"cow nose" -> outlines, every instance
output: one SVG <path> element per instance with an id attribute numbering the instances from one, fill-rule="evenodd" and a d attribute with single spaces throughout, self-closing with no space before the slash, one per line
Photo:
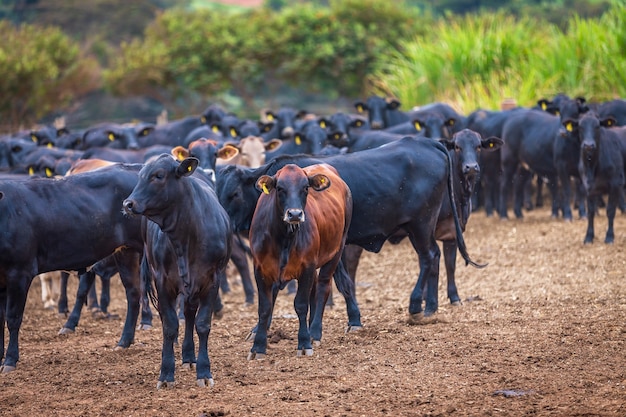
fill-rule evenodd
<path id="1" fill-rule="evenodd" d="M 129 150 L 138 150 L 139 148 L 140 147 L 136 144 L 130 144 L 128 147 Z"/>
<path id="2" fill-rule="evenodd" d="M 287 209 L 285 215 L 285 220 L 287 223 L 294 224 L 300 223 L 304 222 L 304 211 L 301 209 Z"/>
<path id="3" fill-rule="evenodd" d="M 477 174 L 481 171 L 480 170 L 478 163 L 475 163 L 471 164 L 465 164 L 463 170 L 464 174 Z"/>
<path id="4" fill-rule="evenodd" d="M 128 214 L 134 214 L 133 210 L 134 204 L 132 200 L 125 200 L 123 203 L 123 207 L 124 211 Z"/>
<path id="5" fill-rule="evenodd" d="M 281 133 L 282 137 L 287 138 L 288 138 L 292 137 L 294 133 L 294 129 L 293 128 L 288 126 L 283 129 Z"/>
<path id="6" fill-rule="evenodd" d="M 383 127 L 383 126 L 382 122 L 376 121 L 372 121 L 371 125 L 372 129 L 382 129 Z"/>

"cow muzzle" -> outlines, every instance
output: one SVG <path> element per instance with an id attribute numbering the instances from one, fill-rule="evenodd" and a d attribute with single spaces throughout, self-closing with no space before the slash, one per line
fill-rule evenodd
<path id="1" fill-rule="evenodd" d="M 305 214 L 303 210 L 301 209 L 287 209 L 285 212 L 283 220 L 286 223 L 294 225 L 302 223 L 305 221 Z"/>
<path id="2" fill-rule="evenodd" d="M 463 174 L 467 176 L 476 175 L 480 174 L 480 169 L 478 163 L 474 163 L 472 164 L 465 164 L 463 167 Z"/>
<path id="3" fill-rule="evenodd" d="M 137 203 L 130 199 L 127 199 L 123 201 L 123 209 L 124 213 L 131 216 L 134 215 L 141 214 L 137 209 Z"/>

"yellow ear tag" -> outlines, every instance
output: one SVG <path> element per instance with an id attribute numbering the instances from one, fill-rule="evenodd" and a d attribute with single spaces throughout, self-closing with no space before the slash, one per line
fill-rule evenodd
<path id="1" fill-rule="evenodd" d="M 326 123 L 324 121 L 320 121 L 320 124 L 319 124 L 321 128 L 326 128 Z"/>
<path id="2" fill-rule="evenodd" d="M 414 125 L 417 131 L 420 131 L 421 129 L 421 124 L 419 122 L 415 122 Z"/>
<path id="3" fill-rule="evenodd" d="M 110 141 L 114 141 L 115 139 L 115 135 L 112 133 L 110 133 L 108 137 L 108 138 Z"/>
<path id="4" fill-rule="evenodd" d="M 573 130 L 573 126 L 571 122 L 568 122 L 565 127 L 568 132 L 572 132 Z"/>
<path id="5" fill-rule="evenodd" d="M 265 183 L 262 184 L 262 189 L 263 193 L 268 194 L 269 196 L 269 191 Z"/>
<path id="6" fill-rule="evenodd" d="M 52 143 L 48 143 L 47 146 L 49 148 L 53 148 L 53 144 Z"/>
<path id="7" fill-rule="evenodd" d="M 202 116 L 200 120 L 202 121 L 200 122 L 204 124 L 205 122 L 206 124 L 206 117 L 204 116 Z"/>
<path id="8" fill-rule="evenodd" d="M 364 110 L 362 106 L 360 105 L 359 105 L 356 107 L 357 111 L 357 112 L 362 113 Z"/>
<path id="9" fill-rule="evenodd" d="M 274 116 L 272 114 L 268 114 L 267 113 L 266 118 L 268 121 L 272 121 L 274 120 Z"/>
<path id="10" fill-rule="evenodd" d="M 235 129 L 233 128 L 231 128 L 230 133 L 232 137 L 236 137 L 237 135 L 237 133 Z"/>
<path id="11" fill-rule="evenodd" d="M 495 146 L 494 145 L 491 141 L 489 144 L 490 149 L 491 148 Z"/>
<path id="12" fill-rule="evenodd" d="M 50 168 L 46 168 L 45 171 L 47 177 L 52 177 L 52 170 Z"/>
<path id="13" fill-rule="evenodd" d="M 30 176 L 34 175 L 34 171 L 33 167 L 29 167 L 28 172 L 28 173 Z"/>
<path id="14" fill-rule="evenodd" d="M 450 126 L 454 126 L 455 122 L 453 119 L 451 119 L 448 121 L 448 125 Z"/>
<path id="15" fill-rule="evenodd" d="M 555 115 L 558 116 L 560 116 L 560 112 L 558 111 L 556 111 Z"/>
<path id="16" fill-rule="evenodd" d="M 183 152 L 178 152 L 177 156 L 179 161 L 182 161 L 184 158 Z"/>
<path id="17" fill-rule="evenodd" d="M 211 129 L 212 131 L 216 133 L 219 132 L 219 127 L 217 125 L 213 125 Z"/>
<path id="18" fill-rule="evenodd" d="M 298 135 L 295 136 L 295 141 L 296 145 L 301 145 L 302 143 L 301 137 Z"/>
<path id="19" fill-rule="evenodd" d="M 187 167 L 187 171 L 190 172 L 192 171 L 192 166 L 190 165 Z"/>
<path id="20" fill-rule="evenodd" d="M 33 134 L 31 134 L 31 140 L 36 143 L 37 142 L 38 142 L 37 136 Z"/>
<path id="21" fill-rule="evenodd" d="M 355 125 L 357 126 L 355 127 L 360 127 L 362 126 L 362 122 L 360 121 L 356 121 Z"/>
<path id="22" fill-rule="evenodd" d="M 322 178 L 318 181 L 320 181 L 320 185 L 324 185 L 326 181 L 326 179 L 324 178 Z"/>
<path id="23" fill-rule="evenodd" d="M 542 102 L 541 105 L 541 109 L 545 111 L 547 108 L 547 106 L 545 102 Z"/>

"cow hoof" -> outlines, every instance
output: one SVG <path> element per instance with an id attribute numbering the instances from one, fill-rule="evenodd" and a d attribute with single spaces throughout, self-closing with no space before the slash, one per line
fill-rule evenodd
<path id="1" fill-rule="evenodd" d="M 71 329 L 66 327 L 64 327 L 59 330 L 58 335 L 69 335 L 74 333 L 74 330 Z"/>
<path id="2" fill-rule="evenodd" d="M 319 340 L 313 340 L 312 344 L 313 344 L 314 347 L 320 347 L 321 345 L 321 341 Z"/>
<path id="3" fill-rule="evenodd" d="M 123 346 L 117 345 L 113 348 L 114 351 L 118 351 L 125 350 L 128 348 Z"/>
<path id="4" fill-rule="evenodd" d="M 166 388 L 172 388 L 175 386 L 175 382 L 173 381 L 158 381 L 156 387 L 157 389 Z"/>
<path id="5" fill-rule="evenodd" d="M 137 326 L 137 330 L 152 330 L 153 328 L 153 326 L 149 324 L 141 324 Z"/>
<path id="6" fill-rule="evenodd" d="M 66 312 L 63 312 L 65 313 L 58 313 L 58 318 L 62 319 L 66 319 L 68 318 L 68 314 L 70 313 Z"/>
<path id="7" fill-rule="evenodd" d="M 363 326 L 357 325 L 348 325 L 346 329 L 345 333 L 355 332 L 363 329 Z"/>
<path id="8" fill-rule="evenodd" d="M 256 332 L 252 331 L 246 336 L 245 341 L 254 341 L 254 340 L 256 336 Z"/>
<path id="9" fill-rule="evenodd" d="M 422 322 L 424 318 L 424 314 L 425 313 L 422 312 L 418 313 L 410 314 L 408 320 L 408 324 L 414 325 L 415 324 L 422 324 Z"/>
<path id="10" fill-rule="evenodd" d="M 313 356 L 313 350 L 312 348 L 310 349 L 301 349 L 297 351 L 297 357 Z"/>
<path id="11" fill-rule="evenodd" d="M 458 301 L 451 302 L 451 306 L 457 307 L 462 306 L 462 302 L 460 300 L 456 300 Z"/>
<path id="12" fill-rule="evenodd" d="M 196 383 L 198 387 L 202 388 L 207 387 L 207 383 L 208 385 L 208 387 L 211 388 L 214 386 L 214 380 L 211 378 L 200 378 L 202 379 L 197 379 Z"/>
<path id="13" fill-rule="evenodd" d="M 224 314 L 224 312 L 222 308 L 221 310 L 217 311 L 214 312 L 214 318 L 217 320 L 219 320 L 223 318 Z"/>
<path id="14" fill-rule="evenodd" d="M 0 374 L 7 374 L 16 370 L 16 368 L 15 366 L 3 365 L 1 366 L 0 367 Z"/>
<path id="15" fill-rule="evenodd" d="M 195 364 L 193 363 L 183 363 L 182 365 L 182 369 L 185 370 L 193 370 L 195 368 Z"/>
<path id="16" fill-rule="evenodd" d="M 263 360 L 266 358 L 266 354 L 263 353 L 251 352 L 248 355 L 247 359 L 248 361 L 257 360 Z"/>

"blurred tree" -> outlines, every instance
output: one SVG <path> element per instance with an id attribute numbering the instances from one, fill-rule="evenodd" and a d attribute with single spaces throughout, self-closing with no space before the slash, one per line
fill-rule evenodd
<path id="1" fill-rule="evenodd" d="M 81 55 L 79 45 L 71 40 L 58 29 L 27 25 L 16 27 L 8 21 L 0 21 L 0 130 L 5 131 L 14 131 L 19 127 L 28 126 L 53 109 L 58 109 L 66 105 L 74 98 L 99 87 L 99 68 L 94 59 Z"/>

